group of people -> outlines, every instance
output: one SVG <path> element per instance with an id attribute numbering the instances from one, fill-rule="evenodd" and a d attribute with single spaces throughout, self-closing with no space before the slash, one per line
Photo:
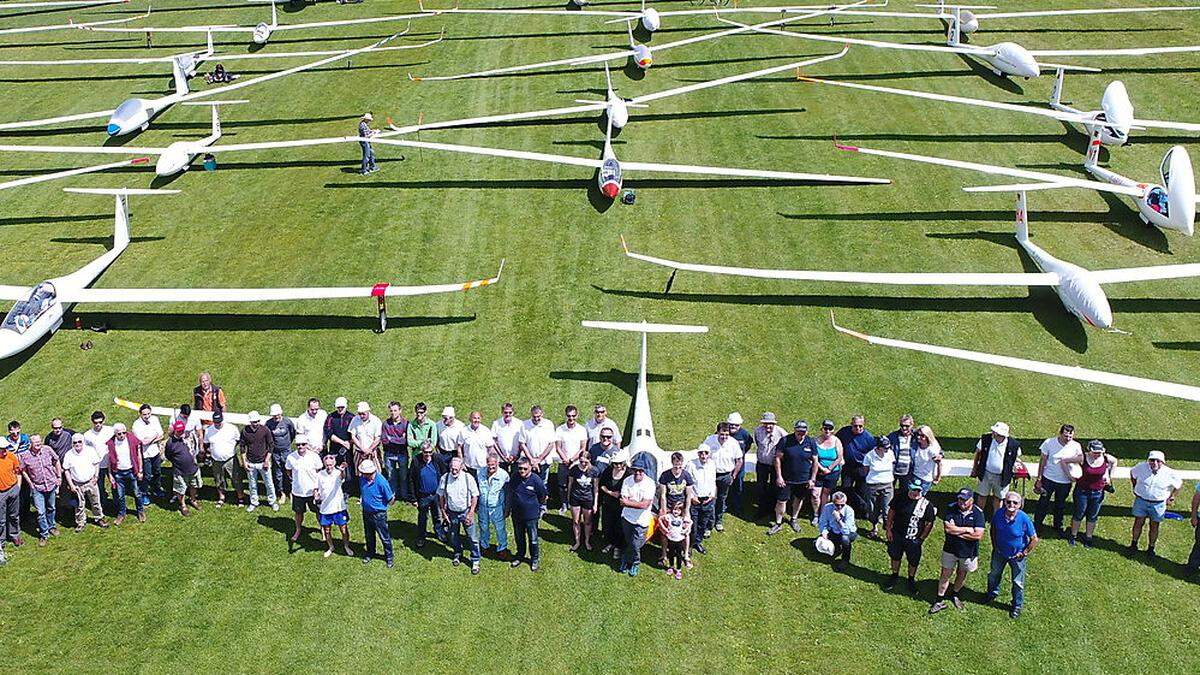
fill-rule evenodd
<path id="1" fill-rule="evenodd" d="M 976 441 L 971 473 L 976 487 L 961 490 L 941 515 L 927 495 L 942 478 L 943 453 L 932 428 L 904 415 L 890 434 L 872 434 L 860 414 L 840 428 L 827 418 L 811 436 L 807 420 L 796 420 L 789 435 L 768 411 L 751 431 L 735 411 L 698 445 L 691 460 L 676 451 L 665 468 L 643 453 L 633 457 L 620 446 L 621 431 L 601 404 L 582 422 L 577 406 L 567 406 L 557 426 L 535 404 L 524 421 L 507 402 L 489 426 L 475 410 L 462 422 L 451 405 L 433 422 L 424 403 L 415 404 L 411 420 L 400 402 L 391 401 L 382 420 L 362 401 L 350 412 L 348 399 L 338 396 L 330 413 L 316 397 L 293 419 L 274 403 L 265 417 L 253 410 L 236 426 L 227 420 L 225 392 L 202 372 L 190 402 L 164 423 L 145 404 L 128 427 L 96 410 L 84 432 L 74 432 L 55 417 L 46 436 L 26 435 L 14 420 L 0 443 L 0 511 L 5 542 L 21 546 L 19 517 L 28 512 L 40 546 L 58 534 L 58 507 L 74 510 L 75 531 L 94 525 L 123 524 L 131 507 L 140 522 L 153 500 L 173 504 L 184 517 L 201 508 L 202 468 L 209 467 L 217 509 L 230 502 L 251 512 L 264 505 L 274 511 L 289 502 L 294 516 L 293 544 L 303 536 L 306 513 L 314 513 L 329 557 L 335 552 L 335 533 L 349 556 L 349 496 L 358 496 L 365 535 L 364 564 L 381 554 L 389 568 L 395 563 L 387 507 L 400 500 L 417 508 L 417 548 L 433 536 L 451 548 L 451 561 L 478 574 L 484 554 L 536 571 L 540 563 L 539 523 L 554 504 L 571 525 L 572 551 L 602 549 L 623 573 L 637 576 L 647 540 L 657 543 L 660 567 L 679 580 L 715 532 L 723 532 L 726 514 L 741 512 L 747 456 L 754 460 L 758 503 L 745 505 L 748 517 L 765 521 L 771 537 L 788 525 L 799 534 L 805 509 L 816 529 L 815 548 L 831 556 L 835 570 L 848 565 L 858 535 L 886 542 L 892 572 L 884 586 L 894 589 L 906 560 L 908 589 L 914 591 L 923 546 L 940 514 L 945 534 L 933 612 L 962 604 L 958 592 L 978 564 L 978 543 L 989 529 L 993 546 L 987 594 L 995 598 L 1005 568 L 1012 569 L 1014 619 L 1022 611 L 1026 558 L 1049 531 L 1090 548 L 1104 495 L 1115 491 L 1112 473 L 1118 462 L 1097 439 L 1082 447 L 1069 423 L 1040 444 L 1034 491 L 1039 497 L 1031 517 L 1022 510 L 1023 497 L 1011 488 L 1015 476 L 1025 475 L 1020 443 L 1000 421 Z M 1158 450 L 1131 469 L 1133 527 L 1129 551 L 1135 553 L 1148 520 L 1148 554 L 1154 556 L 1161 523 L 1183 483 Z M 1187 569 L 1200 570 L 1200 528 Z M 1191 504 L 1192 525 L 1200 525 L 1200 485 Z"/>

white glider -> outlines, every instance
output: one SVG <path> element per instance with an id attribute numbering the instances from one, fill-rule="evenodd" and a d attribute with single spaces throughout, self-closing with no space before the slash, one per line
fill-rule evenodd
<path id="1" fill-rule="evenodd" d="M 80 175 L 90 173 L 103 171 L 111 169 L 148 164 L 149 159 L 145 156 L 121 161 L 92 166 L 71 169 L 32 176 L 0 183 L 0 190 Z"/>
<path id="2" fill-rule="evenodd" d="M 821 41 L 867 46 L 876 48 L 961 54 L 974 57 L 984 61 L 996 75 L 1029 78 L 1038 77 L 1044 67 L 1091 72 L 1100 72 L 1095 68 L 1040 62 L 1038 57 L 1064 57 L 1141 56 L 1200 52 L 1200 46 L 1149 47 L 1136 48 L 1072 50 L 1030 50 L 1014 42 L 1003 42 L 992 45 L 969 46 L 960 42 L 958 32 L 952 31 L 947 45 L 933 45 L 901 43 L 797 32 L 762 26 L 753 27 L 718 16 L 719 21 L 758 32 Z"/>
<path id="3" fill-rule="evenodd" d="M 362 48 L 340 52 L 335 55 L 310 63 L 220 87 L 189 93 L 186 70 L 187 62 L 181 55 L 172 59 L 175 93 L 155 99 L 130 98 L 114 109 L 42 119 L 17 122 L 0 123 L 0 130 L 34 127 L 77 121 L 108 117 L 107 132 L 109 136 L 125 135 L 140 129 L 145 129 L 155 117 L 174 104 L 209 97 L 318 67 L 376 49 L 395 38 L 397 34 Z"/>
<path id="4" fill-rule="evenodd" d="M 1125 389 L 1200 402 L 1200 387 L 1133 376 L 1020 358 L 868 335 L 839 326 L 834 320 L 833 326 L 838 332 L 858 338 L 871 344 L 910 350 L 1048 375 L 1117 387 Z"/>
<path id="5" fill-rule="evenodd" d="M 271 2 L 271 19 L 269 23 L 264 21 L 252 26 L 206 25 L 167 27 L 113 28 L 88 28 L 98 32 L 173 33 L 249 33 L 254 44 L 266 44 L 274 33 L 281 31 L 303 30 L 341 26 L 400 21 L 435 16 L 432 12 L 412 14 L 291 24 L 278 24 L 276 2 Z"/>
<path id="6" fill-rule="evenodd" d="M 558 66 L 573 66 L 614 61 L 629 58 L 640 68 L 644 70 L 650 68 L 655 53 L 682 46 L 698 43 L 809 18 L 841 11 L 842 7 L 851 7 L 865 4 L 869 0 L 860 0 L 852 4 L 836 6 L 759 24 L 709 33 L 659 45 L 647 45 L 635 42 L 630 24 L 629 29 L 630 48 L 613 52 L 561 59 L 538 63 L 504 67 L 455 75 L 437 76 L 409 76 L 415 81 L 441 81 L 498 75 Z"/>
<path id="7" fill-rule="evenodd" d="M 843 271 L 762 269 L 686 263 L 630 252 L 622 236 L 622 243 L 627 257 L 673 269 L 672 276 L 679 270 L 714 274 L 799 281 L 836 282 L 883 285 L 992 286 L 1047 286 L 1053 289 L 1068 312 L 1089 325 L 1106 330 L 1113 329 L 1114 320 L 1110 304 L 1102 288 L 1103 284 L 1200 277 L 1200 264 L 1184 264 L 1091 271 L 1053 256 L 1032 242 L 1029 236 L 1026 194 L 1022 191 L 1017 193 L 1016 212 L 1016 240 L 1040 271 L 1035 273 L 945 273 L 911 272 L 899 273 Z"/>
<path id="8" fill-rule="evenodd" d="M 37 26 L 10 28 L 0 28 L 0 35 L 40 32 L 86 28 L 98 26 L 119 24 L 139 20 L 149 16 L 149 10 L 146 14 L 119 19 L 114 19 L 86 22 L 76 22 L 72 19 L 68 19 L 68 23 Z M 0 8 L 14 6 L 10 4 L 0 4 Z M 128 2 L 128 0 L 117 0 L 121 2 Z"/>
<path id="9" fill-rule="evenodd" d="M 0 3 L 0 10 L 12 9 L 43 8 L 55 7 L 72 8 L 90 7 L 95 6 L 126 3 L 131 0 L 53 0 L 51 1 L 25 2 L 6 2 Z"/>
<path id="10" fill-rule="evenodd" d="M 1117 79 L 1107 86 L 1101 99 L 1100 110 L 1082 111 L 1062 104 L 1061 99 L 1064 71 L 1059 68 L 1048 109 L 965 97 L 808 77 L 799 77 L 801 81 L 830 85 L 867 91 L 899 95 L 928 100 L 938 101 L 1040 116 L 1082 125 L 1088 135 L 1098 127 L 1102 144 L 1119 146 L 1128 142 L 1130 130 L 1140 128 L 1157 128 L 1200 132 L 1200 124 L 1139 119 L 1134 117 L 1133 107 L 1124 84 Z"/>
<path id="11" fill-rule="evenodd" d="M 583 327 L 641 333 L 641 350 L 637 389 L 635 395 L 633 421 L 629 431 L 631 435 L 628 444 L 623 447 L 629 454 L 629 466 L 640 465 L 647 469 L 648 476 L 658 475 L 658 471 L 670 465 L 670 454 L 659 446 L 654 431 L 647 385 L 647 334 L 703 334 L 708 332 L 708 326 L 638 322 L 581 321 Z M 652 460 L 649 466 L 645 466 L 648 460 Z M 690 454 L 694 456 L 694 449 Z"/>
<path id="12" fill-rule="evenodd" d="M 17 354 L 60 327 L 66 308 L 77 303 L 259 302 L 351 298 L 377 298 L 381 330 L 386 328 L 385 298 L 406 297 L 468 290 L 497 283 L 501 273 L 492 278 L 456 283 L 414 286 L 398 286 L 385 283 L 356 287 L 248 288 L 90 288 L 91 284 L 126 250 L 130 242 L 127 196 L 177 194 L 177 190 L 111 189 L 86 189 L 66 188 L 67 193 L 115 195 L 114 239 L 113 248 L 75 272 L 44 281 L 32 287 L 18 286 L 0 286 L 0 298 L 17 301 L 0 324 L 0 359 Z"/>
<path id="13" fill-rule="evenodd" d="M 1161 164 L 1162 184 L 1138 182 L 1096 165 L 1101 144 L 1098 128 L 1092 134 L 1083 168 L 1100 180 L 1089 180 L 1034 171 L 996 166 L 963 161 L 857 147 L 835 143 L 837 148 L 848 151 L 970 170 L 992 175 L 1010 176 L 1032 182 L 1015 185 L 1001 185 L 963 188 L 969 192 L 1003 192 L 1066 188 L 1084 188 L 1132 197 L 1143 222 L 1165 229 L 1176 230 L 1188 236 L 1193 235 L 1197 200 L 1193 169 L 1187 150 L 1181 146 L 1175 146 L 1168 150 Z"/>

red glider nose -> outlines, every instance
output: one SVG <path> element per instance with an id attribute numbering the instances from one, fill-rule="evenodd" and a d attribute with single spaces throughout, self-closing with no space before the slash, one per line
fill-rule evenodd
<path id="1" fill-rule="evenodd" d="M 604 195 L 610 199 L 615 199 L 620 189 L 619 185 L 614 182 L 608 182 L 601 186 L 601 190 Z"/>

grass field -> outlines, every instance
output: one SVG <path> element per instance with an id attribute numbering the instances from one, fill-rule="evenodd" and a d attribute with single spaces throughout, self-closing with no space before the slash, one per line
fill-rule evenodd
<path id="1" fill-rule="evenodd" d="M 239 412 L 280 401 L 291 414 L 311 395 L 483 409 L 489 421 L 502 401 L 545 404 L 557 422 L 564 404 L 604 402 L 624 429 L 637 371 L 635 339 L 579 328 L 581 318 L 708 324 L 710 334 L 650 340 L 651 392 L 660 444 L 692 448 L 729 410 L 813 419 L 865 411 L 871 429 L 887 432 L 902 411 L 934 426 L 946 449 L 959 454 L 998 417 L 1029 447 L 1070 420 L 1085 438 L 1100 437 L 1128 464 L 1159 448 L 1177 468 L 1200 467 L 1195 406 L 1173 400 L 872 347 L 834 334 L 828 317 L 865 332 L 1189 383 L 1200 382 L 1195 281 L 1165 281 L 1109 287 L 1121 335 L 1084 330 L 1049 290 L 870 288 L 680 275 L 667 296 L 665 271 L 623 258 L 617 238 L 623 233 L 635 250 L 683 260 L 763 267 L 897 271 L 1016 271 L 1029 266 L 1012 245 L 1012 196 L 965 194 L 978 175 L 837 152 L 832 137 L 859 145 L 1078 174 L 1086 137 L 1058 123 L 802 83 L 785 74 L 667 100 L 638 111 L 613 146 L 622 159 L 890 177 L 891 187 L 817 187 L 688 179 L 626 179 L 637 205 L 596 208 L 588 170 L 502 160 L 380 148 L 381 173 L 360 178 L 354 145 L 224 157 L 213 174 L 195 169 L 169 184 L 183 195 L 132 200 L 134 245 L 96 284 L 101 287 L 274 286 L 444 282 L 488 276 L 507 258 L 503 282 L 478 291 L 391 304 L 392 329 L 377 336 L 373 302 L 359 301 L 200 307 L 86 306 L 76 313 L 84 325 L 109 324 L 106 335 L 65 329 L 34 351 L 0 364 L 2 413 L 39 432 L 58 414 L 78 429 L 93 408 L 130 420 L 110 403 L 114 395 L 166 403 L 186 401 L 198 370 L 210 369 Z M 46 549 L 22 548 L 3 569 L 0 622 L 11 672 L 123 668 L 151 671 L 347 670 L 372 664 L 394 670 L 711 671 L 789 670 L 1126 671 L 1195 672 L 1198 663 L 1196 586 L 1182 577 L 1191 528 L 1167 522 L 1156 564 L 1126 559 L 1128 485 L 1105 505 L 1095 551 L 1045 541 L 1032 560 L 1026 614 L 1015 624 L 999 606 L 926 616 L 941 532 L 927 542 L 921 599 L 879 591 L 887 559 L 880 544 L 862 542 L 849 575 L 833 574 L 811 549 L 812 533 L 767 539 L 761 528 L 736 519 L 682 584 L 656 571 L 632 580 L 569 552 L 569 524 L 554 514 L 545 525 L 544 566 L 537 575 L 491 563 L 474 579 L 436 548 L 400 552 L 395 570 L 319 555 L 315 544 L 287 555 L 288 515 L 207 509 L 193 519 L 152 507 L 147 524 L 62 536 Z M 405 42 L 427 40 L 445 26 L 447 39 L 432 48 L 374 55 L 237 92 L 252 103 L 227 109 L 224 143 L 351 134 L 365 109 L 400 123 L 556 106 L 603 94 L 603 69 L 595 65 L 478 80 L 414 83 L 405 74 L 440 75 L 623 48 L 624 28 L 581 17 L 447 17 L 415 21 Z M 0 192 L 3 284 L 31 283 L 64 273 L 99 255 L 112 233 L 110 200 L 62 193 L 62 186 L 147 186 L 153 176 L 143 171 L 102 174 Z M 1195 241 L 1143 226 L 1128 203 L 1082 190 L 1030 194 L 1031 234 L 1048 252 L 1093 269 L 1200 261 Z M 130 95 L 158 96 L 170 87 L 167 71 L 149 66 L 103 68 L 0 67 L 1 122 L 110 108 Z M 1001 82 L 958 56 L 854 50 L 810 75 L 1016 102 L 1045 102 L 1053 79 Z M 744 35 L 663 52 L 642 80 L 615 73 L 615 84 L 626 97 L 836 51 L 836 46 L 761 35 Z M 1180 14 L 1082 17 L 988 25 L 976 42 L 1012 40 L 1041 49 L 1200 43 L 1197 17 Z M 1200 121 L 1200 78 L 1192 55 L 1098 61 L 1105 73 L 1068 76 L 1066 97 L 1091 110 L 1110 79 L 1123 79 L 1142 118 Z M 0 59 L 165 55 L 198 45 L 200 38 L 134 35 L 52 32 L 2 37 Z M 421 134 L 423 139 L 592 157 L 604 138 L 593 116 Z M 155 2 L 152 24 L 254 23 L 266 16 L 263 6 Z M 936 21 L 846 19 L 811 31 L 935 44 L 942 38 Z M 1143 131 L 1106 161 L 1126 175 L 1154 181 L 1166 148 L 1195 138 Z M 267 50 L 353 48 L 392 33 L 390 26 L 360 26 L 314 33 L 278 33 Z M 207 109 L 182 107 L 167 112 L 128 144 L 161 145 L 208 134 Z M 281 6 L 280 21 L 299 22 L 412 11 L 414 1 Z M 4 143 L 101 144 L 103 120 L 10 133 Z M 85 164 L 61 157 L 5 155 L 0 181 Z M 666 20 L 654 44 L 713 30 L 713 19 Z M 0 22 L 7 26 L 55 23 L 68 14 L 12 10 Z M 144 11 L 138 3 L 69 14 L 99 20 Z M 229 62 L 244 77 L 294 62 Z M 395 533 L 411 536 L 413 511 L 397 506 Z M 228 36 L 217 48 L 241 52 L 248 41 Z M 1103 0 L 1067 0 L 1054 6 L 1098 6 Z M 689 2 L 656 0 L 658 8 L 690 8 Z"/>

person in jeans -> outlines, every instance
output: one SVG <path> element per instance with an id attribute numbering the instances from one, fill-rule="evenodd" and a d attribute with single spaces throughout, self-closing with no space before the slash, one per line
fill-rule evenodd
<path id="1" fill-rule="evenodd" d="M 130 430 L 140 443 L 142 448 L 143 478 L 140 485 L 144 505 L 149 505 L 152 498 L 162 499 L 165 495 L 162 489 L 161 468 L 163 461 L 161 445 L 164 437 L 164 431 L 158 418 L 152 415 L 151 408 L 148 404 L 142 404 L 139 408 L 139 417 L 132 424 Z"/>
<path id="2" fill-rule="evenodd" d="M 363 563 L 368 565 L 376 554 L 376 538 L 382 544 L 387 568 L 392 568 L 394 564 L 393 546 L 387 519 L 387 508 L 395 501 L 395 497 L 387 480 L 378 476 L 378 468 L 373 460 L 367 459 L 358 466 L 359 482 L 366 546 Z"/>
<path id="3" fill-rule="evenodd" d="M 720 532 L 724 530 L 723 520 L 727 509 L 730 495 L 734 482 L 734 477 L 741 473 L 744 465 L 744 451 L 742 445 L 731 436 L 731 425 L 725 421 L 717 424 L 715 434 L 708 436 L 700 446 L 709 448 L 715 473 L 715 502 L 713 506 L 713 519 L 710 527 L 705 530 L 706 537 L 713 530 Z"/>
<path id="4" fill-rule="evenodd" d="M 896 459 L 893 472 L 898 490 L 906 490 L 911 481 L 913 465 L 915 461 L 915 454 L 918 447 L 914 417 L 910 414 L 903 414 L 898 421 L 898 428 L 887 435 Z"/>
<path id="5" fill-rule="evenodd" d="M 145 506 L 141 497 L 139 482 L 142 478 L 142 456 L 140 444 L 136 437 L 128 433 L 126 426 L 119 422 L 113 425 L 113 435 L 107 443 L 108 460 L 111 473 L 110 484 L 114 491 L 117 511 L 117 516 L 113 523 L 120 526 L 124 521 L 127 511 L 126 495 L 131 492 L 134 499 L 137 521 L 145 522 Z"/>
<path id="6" fill-rule="evenodd" d="M 758 495 L 758 504 L 754 516 L 756 521 L 767 517 L 773 512 L 776 502 L 776 487 L 775 460 L 777 447 L 787 434 L 777 422 L 776 415 L 772 412 L 763 412 L 760 422 L 753 432 L 753 439 L 756 450 L 756 461 L 755 472 Z"/>
<path id="7" fill-rule="evenodd" d="M 694 481 L 693 490 L 693 502 L 691 508 L 691 519 L 693 523 L 691 537 L 691 548 L 701 554 L 707 553 L 702 540 L 709 535 L 715 519 L 715 504 L 717 493 L 716 470 L 715 464 L 710 457 L 711 452 L 709 446 L 701 445 L 697 450 L 697 458 L 688 463 L 688 472 Z M 630 539 L 626 536 L 626 543 Z"/>
<path id="8" fill-rule="evenodd" d="M 273 403 L 269 410 L 269 419 L 265 422 L 265 426 L 272 435 L 271 464 L 273 484 L 275 488 L 277 504 L 287 499 L 290 494 L 290 483 L 288 483 L 284 465 L 291 451 L 291 447 L 298 432 L 295 424 L 292 419 L 284 416 L 282 407 L 277 403 Z"/>
<path id="9" fill-rule="evenodd" d="M 1191 502 L 1191 513 L 1190 522 L 1195 532 L 1195 537 L 1192 549 L 1190 553 L 1186 568 L 1188 575 L 1194 575 L 1200 572 L 1200 482 L 1197 482 Z"/>
<path id="10" fill-rule="evenodd" d="M 527 548 L 529 555 L 528 560 L 531 571 L 537 572 L 540 562 L 540 549 L 538 531 L 538 524 L 549 494 L 546 484 L 538 474 L 532 470 L 532 465 L 527 457 L 522 456 L 518 458 L 515 464 L 517 474 L 509 480 L 507 500 L 511 514 L 514 534 L 516 538 L 516 555 L 510 564 L 515 569 L 526 559 Z"/>
<path id="11" fill-rule="evenodd" d="M 389 482 L 399 501 L 413 503 L 408 475 L 409 454 L 408 443 L 409 420 L 403 415 L 403 408 L 398 401 L 391 401 L 388 405 L 388 416 L 381 424 L 381 438 L 385 467 Z"/>
<path id="12" fill-rule="evenodd" d="M 857 533 L 853 508 L 847 504 L 847 495 L 839 490 L 832 495 L 830 503 L 826 504 L 821 510 L 818 522 L 819 537 L 830 541 L 833 546 L 833 569 L 838 572 L 845 569 L 850 560 L 853 542 L 857 539 Z"/>
<path id="13" fill-rule="evenodd" d="M 622 526 L 625 537 L 625 545 L 620 572 L 624 572 L 631 576 L 636 576 L 640 565 L 641 551 L 646 539 L 646 532 L 653 519 L 652 507 L 656 491 L 655 481 L 646 477 L 644 467 L 639 464 L 632 467 L 632 474 L 623 481 L 620 494 L 620 503 L 622 507 Z"/>
<path id="14" fill-rule="evenodd" d="M 484 469 L 479 472 L 477 478 L 480 493 L 478 506 L 479 526 L 479 539 L 481 543 L 481 552 L 490 548 L 491 532 L 496 531 L 497 555 L 501 560 L 508 560 L 508 542 L 506 520 L 508 484 L 510 477 L 507 471 L 500 467 L 498 453 L 492 452 L 487 455 Z"/>
<path id="15" fill-rule="evenodd" d="M 753 435 L 743 426 L 744 418 L 736 411 L 729 414 L 726 421 L 729 425 L 730 437 L 739 444 L 742 463 L 733 474 L 731 487 L 729 492 L 728 505 L 728 511 L 741 514 L 743 509 L 744 476 L 745 472 L 744 457 L 748 453 L 753 442 Z"/>
<path id="16" fill-rule="evenodd" d="M 420 446 L 419 454 L 409 466 L 409 478 L 417 504 L 417 529 L 418 533 L 415 545 L 418 549 L 426 544 L 429 523 L 431 519 L 435 536 L 440 540 L 446 541 L 445 527 L 441 519 L 437 492 L 441 476 L 448 471 L 439 453 L 434 452 L 433 442 L 425 439 Z"/>
<path id="17" fill-rule="evenodd" d="M 31 490 L 32 500 L 37 513 L 38 546 L 45 546 L 49 537 L 58 535 L 56 520 L 57 493 L 61 482 L 62 469 L 58 458 L 54 451 L 43 443 L 39 435 L 30 435 L 30 449 L 24 456 L 21 468 L 22 473 Z"/>
<path id="18" fill-rule="evenodd" d="M 249 502 L 246 512 L 253 512 L 259 504 L 258 482 L 261 477 L 269 506 L 275 511 L 279 510 L 276 495 L 271 464 L 274 441 L 272 433 L 263 425 L 259 411 L 251 411 L 247 416 L 249 424 L 241 430 L 239 446 L 241 451 L 239 460 L 246 472 L 249 485 Z"/>
<path id="19" fill-rule="evenodd" d="M 992 552 L 985 603 L 991 603 L 997 598 L 1005 567 L 1010 567 L 1012 575 L 1012 605 L 1009 616 L 1016 620 L 1020 615 L 1023 607 L 1027 559 L 1039 541 L 1033 522 L 1021 508 L 1023 500 L 1019 492 L 1011 491 L 1005 495 L 1002 508 L 993 515 L 991 532 Z"/>
<path id="20" fill-rule="evenodd" d="M 76 499 L 75 518 L 75 532 L 81 532 L 87 523 L 86 512 L 90 508 L 95 525 L 105 529 L 109 526 L 103 516 L 99 489 L 100 467 L 100 454 L 92 447 L 86 444 L 83 434 L 77 433 L 72 435 L 72 447 L 63 457 L 61 462 L 64 475 L 69 489 L 75 494 Z"/>
<path id="21" fill-rule="evenodd" d="M 866 515 L 871 527 L 866 537 L 877 540 L 877 525 L 885 516 L 893 496 L 894 467 L 896 460 L 890 440 L 887 436 L 879 436 L 876 440 L 876 448 L 863 454 L 863 466 L 867 468 L 867 473 L 861 485 L 861 497 L 868 510 Z"/>
<path id="22" fill-rule="evenodd" d="M 1077 464 L 1080 468 L 1080 475 L 1075 485 L 1073 500 L 1073 515 L 1067 539 L 1069 545 L 1075 546 L 1081 523 L 1086 520 L 1085 534 L 1082 540 L 1085 548 L 1091 548 L 1094 531 L 1106 491 L 1112 491 L 1112 469 L 1116 467 L 1118 462 L 1116 457 L 1107 453 L 1101 441 L 1097 439 L 1088 442 L 1086 454 L 1081 452 L 1062 461 L 1068 464 Z"/>
<path id="23" fill-rule="evenodd" d="M 465 471 L 461 457 L 455 457 L 450 460 L 449 472 L 441 477 L 437 492 L 439 499 L 439 506 L 444 520 L 448 526 L 450 544 L 453 549 L 452 565 L 457 566 L 461 564 L 464 545 L 462 538 L 464 534 L 470 540 L 471 574 L 478 574 L 480 570 L 480 548 L 477 523 L 475 518 L 480 491 L 475 477 Z"/>
<path id="24" fill-rule="evenodd" d="M 0 438 L 0 564 L 6 563 L 5 545 L 11 542 L 15 547 L 23 544 L 20 534 L 19 499 L 20 489 L 22 484 L 21 463 L 17 455 L 10 447 L 7 439 Z"/>
<path id="25" fill-rule="evenodd" d="M 1053 529 L 1057 534 L 1062 535 L 1066 500 L 1071 490 L 1071 478 L 1064 463 L 1066 459 L 1079 455 L 1081 451 L 1079 443 L 1074 440 L 1075 428 L 1069 424 L 1062 424 L 1056 437 L 1048 438 L 1041 444 L 1038 474 L 1034 487 L 1035 493 L 1040 493 L 1040 498 L 1035 508 L 1034 522 L 1039 531 L 1043 531 L 1044 522 L 1053 502 Z"/>

